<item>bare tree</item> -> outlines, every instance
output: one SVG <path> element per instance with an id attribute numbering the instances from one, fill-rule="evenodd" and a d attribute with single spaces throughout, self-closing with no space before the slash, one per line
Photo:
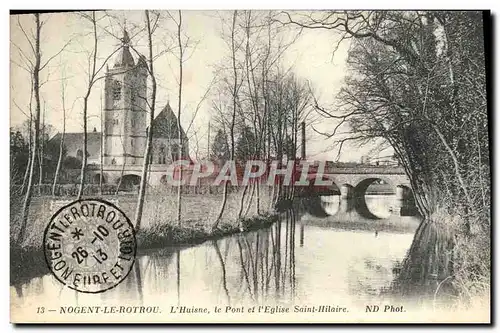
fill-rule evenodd
<path id="1" fill-rule="evenodd" d="M 30 61 L 33 66 L 32 70 L 33 84 L 33 89 L 35 101 L 34 128 L 34 142 L 31 154 L 31 163 L 29 167 L 29 175 L 27 189 L 23 205 L 21 221 L 21 225 L 17 240 L 18 244 L 22 243 L 27 225 L 30 205 L 33 192 L 33 182 L 35 162 L 37 155 L 37 147 L 39 140 L 40 114 L 41 113 L 40 98 L 40 72 L 42 68 L 41 61 L 40 41 L 42 28 L 42 24 L 39 13 L 34 13 L 35 23 L 35 31 L 34 46 L 26 34 L 26 38 L 29 42 L 33 52 L 34 59 L 34 63 Z"/>
<path id="2" fill-rule="evenodd" d="M 172 19 L 176 24 L 176 35 L 178 50 L 179 79 L 178 80 L 178 97 L 177 120 L 177 137 L 179 146 L 177 159 L 179 160 L 183 157 L 184 147 L 184 134 L 182 130 L 181 123 L 182 98 L 183 80 L 183 64 L 185 60 L 184 58 L 185 54 L 184 54 L 186 45 L 183 42 L 181 33 L 182 31 L 182 12 L 180 9 L 178 12 L 178 19 L 176 20 L 170 15 Z M 177 224 L 181 226 L 182 210 L 182 186 L 180 183 L 177 188 Z M 182 171 L 182 165 L 179 168 L 179 178 L 181 181 L 183 176 Z"/>
<path id="3" fill-rule="evenodd" d="M 119 179 L 115 190 L 115 195 L 118 195 L 119 191 L 123 181 L 123 178 L 127 160 L 127 156 L 124 152 L 123 156 L 123 160 L 122 167 L 120 173 Z M 120 140 L 122 145 L 122 149 L 125 149 L 125 145 L 123 139 L 123 137 L 121 137 Z"/>
<path id="4" fill-rule="evenodd" d="M 23 207 L 22 225 L 20 231 L 21 238 L 23 237 L 27 221 L 34 183 L 33 182 L 34 172 L 37 156 L 40 160 L 40 130 L 40 89 L 45 83 L 49 81 L 50 71 L 46 70 L 46 80 L 41 75 L 49 66 L 53 59 L 60 55 L 72 42 L 73 38 L 69 37 L 65 44 L 56 52 L 42 62 L 41 37 L 42 28 L 46 22 L 40 20 L 40 14 L 35 14 L 34 24 L 35 23 L 34 31 L 21 24 L 20 15 L 17 19 L 17 27 L 21 32 L 29 46 L 29 51 L 27 52 L 15 41 L 11 40 L 11 44 L 18 53 L 19 61 L 11 59 L 10 61 L 30 75 L 30 91 L 28 125 L 29 146 L 30 154 L 26 171 L 24 176 L 22 188 L 22 194 L 26 189 L 26 194 Z M 35 99 L 35 112 L 33 112 L 33 99 Z M 24 113 L 18 105 L 17 107 Z M 42 170 L 40 166 L 40 175 Z"/>
<path id="5" fill-rule="evenodd" d="M 39 192 L 41 189 L 41 187 L 43 183 L 43 175 L 44 153 L 44 147 L 46 135 L 46 125 L 45 121 L 46 107 L 46 103 L 44 100 L 43 105 L 42 118 L 42 122 L 40 130 L 40 136 L 39 145 L 40 145 L 38 157 L 39 161 L 38 165 L 39 167 L 39 181 L 38 183 L 39 187 Z"/>
<path id="6" fill-rule="evenodd" d="M 235 124 L 238 105 L 238 94 L 242 81 L 238 75 L 237 53 L 241 46 L 241 42 L 237 42 L 237 23 L 238 13 L 235 9 L 232 16 L 230 35 L 230 46 L 232 69 L 231 97 L 232 99 L 231 120 L 229 128 L 231 149 L 230 150 L 230 159 L 234 161 L 235 145 Z M 218 214 L 212 227 L 212 231 L 216 229 L 221 219 L 224 212 L 227 201 L 228 191 L 228 183 L 226 180 L 224 184 L 222 203 Z"/>
<path id="7" fill-rule="evenodd" d="M 24 133 L 27 138 L 28 136 L 28 159 L 26 168 L 24 173 L 23 178 L 20 194 L 24 194 L 28 179 L 30 170 L 30 166 L 32 162 L 31 159 L 32 155 L 33 137 L 33 108 L 32 104 L 34 95 L 33 86 L 33 78 L 31 75 L 30 84 L 30 98 L 28 106 L 28 113 L 25 112 L 22 107 L 17 104 L 15 100 L 13 100 L 13 104 L 17 107 L 18 110 L 28 118 L 27 123 L 26 129 L 21 128 L 21 132 Z"/>
<path id="8" fill-rule="evenodd" d="M 153 131 L 153 124 L 155 113 L 155 109 L 157 86 L 154 69 L 153 39 L 153 35 L 158 25 L 160 14 L 154 11 L 152 17 L 150 17 L 150 11 L 145 9 L 145 23 L 147 35 L 148 56 L 147 61 L 144 65 L 146 66 L 151 82 L 151 97 L 147 104 L 149 107 L 149 130 L 147 133 L 147 138 L 141 175 L 141 179 L 135 217 L 135 228 L 138 232 L 141 227 L 141 223 L 143 210 L 145 193 L 147 182 L 148 167 L 150 163 L 150 159 L 152 147 Z"/>
<path id="9" fill-rule="evenodd" d="M 99 179 L 99 191 L 100 195 L 103 195 L 103 186 L 104 178 L 103 174 L 104 160 L 104 145 L 105 125 L 103 111 L 102 95 L 101 93 L 100 104 L 100 117 L 101 123 L 100 144 L 100 163 L 99 168 L 100 166 Z"/>
<path id="10" fill-rule="evenodd" d="M 275 126 L 278 122 L 281 129 L 288 129 L 283 126 L 283 117 L 288 117 L 290 136 L 295 137 L 296 128 L 292 128 L 295 119 L 290 115 L 295 108 L 291 104 L 284 108 L 272 107 L 274 94 L 269 88 L 276 85 L 278 81 L 294 75 L 288 70 L 281 70 L 283 55 L 300 35 L 300 31 L 294 33 L 289 29 L 285 29 L 275 21 L 274 17 L 276 13 L 272 11 L 262 13 L 251 11 L 245 11 L 241 26 L 245 33 L 245 85 L 243 90 L 245 110 L 251 110 L 251 112 L 246 112 L 241 115 L 250 125 L 257 139 L 255 145 L 255 157 L 270 159 L 273 134 L 276 130 Z M 251 198 L 256 189 L 256 199 L 257 212 L 260 212 L 260 186 L 257 186 L 252 192 Z M 283 150 L 275 148 L 275 153 Z M 281 116 L 277 117 L 277 111 Z M 281 145 L 281 140 L 277 143 Z"/>
<path id="11" fill-rule="evenodd" d="M 99 74 L 106 64 L 109 59 L 120 49 L 118 48 L 108 55 L 100 65 L 98 63 L 98 42 L 99 38 L 98 33 L 98 21 L 100 20 L 96 15 L 96 10 L 89 13 L 91 14 L 83 13 L 81 14 L 82 18 L 90 23 L 92 27 L 93 48 L 90 52 L 89 61 L 89 69 L 87 87 L 83 100 L 83 108 L 82 112 L 83 122 L 83 136 L 82 149 L 83 153 L 80 177 L 80 183 L 78 193 L 78 200 L 82 197 L 85 184 L 85 180 L 87 165 L 87 143 L 88 139 L 87 130 L 87 124 L 88 102 L 94 86 L 96 82 L 100 79 Z"/>
<path id="12" fill-rule="evenodd" d="M 178 97 L 177 124 L 178 139 L 180 147 L 178 151 L 178 160 L 182 159 L 182 155 L 184 150 L 183 136 L 182 129 L 180 121 L 182 104 L 183 71 L 184 51 L 181 35 L 182 23 L 182 14 L 181 10 L 178 11 L 179 17 L 177 24 L 177 34 L 179 50 L 179 74 Z M 182 205 L 182 185 L 179 185 L 177 189 L 177 221 L 178 225 L 181 225 Z M 179 176 L 182 180 L 182 166 L 179 169 Z"/>
<path id="13" fill-rule="evenodd" d="M 380 139 L 391 145 L 410 180 L 416 205 L 424 218 L 417 232 L 401 273 L 401 280 L 426 287 L 430 273 L 439 271 L 444 279 L 452 275 L 455 287 L 470 296 L 470 289 L 484 290 L 484 281 L 489 281 L 489 266 L 490 204 L 485 195 L 490 192 L 490 182 L 481 175 L 489 174 L 489 156 L 482 153 L 488 150 L 485 59 L 482 14 L 478 12 L 415 11 L 411 12 L 375 11 L 329 11 L 307 15 L 300 19 L 285 12 L 285 25 L 290 23 L 302 28 L 331 30 L 340 36 L 339 43 L 347 39 L 351 44 L 348 60 L 351 75 L 347 77 L 345 86 L 340 93 L 340 105 L 333 109 L 324 108 L 316 101 L 316 108 L 322 115 L 338 121 L 338 125 L 326 135 L 330 137 L 336 136 L 339 152 L 347 141 L 361 144 Z M 477 137 L 479 128 L 483 128 L 482 140 Z M 442 254 L 453 252 L 452 265 L 449 256 Z"/>
<path id="14" fill-rule="evenodd" d="M 62 129 L 59 148 L 59 155 L 53 182 L 52 191 L 52 196 L 55 196 L 57 184 L 61 167 L 63 157 L 64 149 L 64 141 L 66 129 L 66 104 L 65 99 L 66 83 L 66 79 L 64 75 L 64 69 L 63 71 L 63 76 L 61 80 L 61 97 L 62 119 Z"/>

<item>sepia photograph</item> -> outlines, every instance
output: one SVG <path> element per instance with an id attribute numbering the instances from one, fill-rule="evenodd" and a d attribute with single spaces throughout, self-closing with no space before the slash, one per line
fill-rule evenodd
<path id="1" fill-rule="evenodd" d="M 320 324 L 363 323 L 491 323 L 491 152 L 492 18 L 488 10 L 147 10 L 13 11 L 9 13 L 10 217 L 10 323 L 316 323 Z"/>

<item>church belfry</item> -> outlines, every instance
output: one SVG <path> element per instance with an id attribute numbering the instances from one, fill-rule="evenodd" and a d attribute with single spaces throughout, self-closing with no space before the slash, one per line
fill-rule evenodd
<path id="1" fill-rule="evenodd" d="M 147 83 L 147 69 L 143 56 L 139 56 L 136 64 L 131 52 L 130 39 L 126 30 L 124 30 L 119 51 L 112 67 L 107 70 L 105 78 L 104 124 L 104 138 L 103 142 L 104 158 L 104 164 L 108 165 L 117 164 L 142 164 L 146 141 L 147 115 L 146 105 Z"/>

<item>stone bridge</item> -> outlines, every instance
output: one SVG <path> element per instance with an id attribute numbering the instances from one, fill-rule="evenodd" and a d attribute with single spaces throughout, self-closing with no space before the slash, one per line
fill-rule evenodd
<path id="1" fill-rule="evenodd" d="M 370 185 L 376 183 L 374 192 L 382 188 L 385 194 L 395 194 L 395 198 L 391 208 L 392 213 L 396 215 L 414 215 L 416 211 L 412 192 L 409 180 L 402 168 L 385 166 L 349 167 L 332 167 L 327 164 L 323 174 L 323 180 L 330 180 L 331 186 L 315 186 L 316 173 L 315 168 L 311 170 L 308 176 L 310 185 L 302 188 L 295 193 L 312 197 L 322 195 L 340 195 L 340 212 L 348 213 L 354 211 L 368 218 L 376 218 L 370 213 L 365 200 L 365 195 Z M 104 165 L 102 169 L 104 183 L 117 184 L 121 182 L 123 188 L 139 184 L 142 171 L 142 165 Z M 168 165 L 154 164 L 149 166 L 148 179 L 149 184 L 161 184 L 166 181 Z M 99 183 L 100 173 L 100 165 L 89 165 L 89 182 Z M 187 169 L 183 175 L 190 177 L 192 170 Z"/>
<path id="2" fill-rule="evenodd" d="M 103 182 L 109 184 L 118 184 L 121 178 L 122 183 L 133 185 L 139 184 L 142 173 L 142 165 L 127 165 L 104 165 L 102 168 Z M 168 165 L 153 164 L 148 167 L 148 183 L 153 184 L 160 184 L 162 180 L 166 177 Z M 88 168 L 91 183 L 99 183 L 101 168 L 97 165 L 89 165 Z"/>
<path id="3" fill-rule="evenodd" d="M 383 184 L 385 190 L 389 189 L 390 193 L 395 195 L 394 201 L 391 207 L 391 212 L 395 215 L 408 216 L 417 214 L 410 182 L 403 169 L 399 167 L 381 166 L 368 166 L 366 167 L 353 167 L 349 168 L 329 167 L 325 167 L 323 175 L 323 180 L 328 180 L 334 183 L 327 188 L 323 187 L 310 187 L 306 193 L 313 196 L 319 194 L 340 194 L 340 204 L 339 213 L 347 214 L 354 212 L 368 218 L 377 218 L 369 210 L 366 203 L 365 196 L 370 185 L 377 183 L 378 185 Z M 309 175 L 311 186 L 314 179 L 318 176 L 313 173 Z"/>
<path id="4" fill-rule="evenodd" d="M 388 184 L 410 186 L 410 182 L 404 171 L 404 169 L 400 167 L 382 166 L 371 166 L 369 167 L 353 167 L 349 168 L 345 167 L 344 168 L 334 167 L 325 167 L 324 174 L 334 181 L 335 184 L 339 187 L 344 184 L 348 184 L 355 187 L 361 184 L 369 184 L 375 180 L 382 180 Z"/>

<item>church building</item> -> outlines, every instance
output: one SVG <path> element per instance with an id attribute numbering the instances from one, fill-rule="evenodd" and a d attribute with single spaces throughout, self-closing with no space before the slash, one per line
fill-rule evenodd
<path id="1" fill-rule="evenodd" d="M 101 113 L 102 134 L 95 129 L 88 133 L 87 148 L 87 157 L 89 169 L 93 170 L 92 166 L 98 166 L 102 162 L 104 168 L 113 170 L 118 166 L 126 165 L 128 169 L 140 169 L 143 163 L 148 131 L 153 129 L 153 143 L 150 163 L 157 170 L 164 169 L 160 166 L 165 164 L 165 170 L 177 157 L 180 150 L 182 158 L 189 159 L 188 139 L 181 126 L 183 147 L 181 147 L 178 137 L 178 127 L 177 118 L 168 103 L 156 116 L 153 122 L 149 127 L 149 109 L 147 105 L 147 85 L 148 71 L 145 56 L 139 55 L 135 60 L 130 49 L 128 32 L 124 29 L 121 48 L 118 52 L 112 67 L 107 66 L 105 77 L 103 109 Z M 83 156 L 82 148 L 83 140 L 83 133 L 66 133 L 64 141 L 67 156 L 75 157 L 81 160 Z M 59 141 L 61 134 L 59 133 L 50 139 Z"/>

